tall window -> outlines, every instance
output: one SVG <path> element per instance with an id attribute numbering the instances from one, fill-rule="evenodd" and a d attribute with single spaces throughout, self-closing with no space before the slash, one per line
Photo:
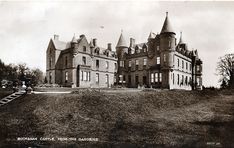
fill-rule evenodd
<path id="1" fill-rule="evenodd" d="M 179 84 L 180 79 L 179 74 L 177 74 L 177 82 L 178 86 Z"/>
<path id="2" fill-rule="evenodd" d="M 81 74 L 81 81 L 83 81 L 83 72 L 82 70 L 80 76 Z"/>
<path id="3" fill-rule="evenodd" d="M 157 50 L 159 50 L 159 46 L 157 46 Z"/>
<path id="4" fill-rule="evenodd" d="M 166 62 L 166 54 L 164 54 L 163 57 L 163 61 Z"/>
<path id="5" fill-rule="evenodd" d="M 109 78 L 108 74 L 106 74 L 106 79 L 105 83 L 108 84 Z"/>
<path id="6" fill-rule="evenodd" d="M 178 66 L 179 68 L 180 64 L 179 58 L 177 60 Z"/>
<path id="7" fill-rule="evenodd" d="M 147 62 L 147 61 L 146 57 L 144 60 L 143 58 L 143 65 L 146 66 Z"/>
<path id="8" fill-rule="evenodd" d="M 160 57 L 158 55 L 157 60 L 157 64 L 160 64 Z"/>
<path id="9" fill-rule="evenodd" d="M 87 72 L 85 70 L 83 74 L 85 75 L 83 77 L 84 81 L 87 81 Z"/>
<path id="10" fill-rule="evenodd" d="M 156 73 L 155 74 L 155 82 L 158 82 L 159 78 L 158 80 L 158 75 L 160 74 Z"/>
<path id="11" fill-rule="evenodd" d="M 154 81 L 154 73 L 151 73 L 151 83 L 155 82 Z"/>
<path id="12" fill-rule="evenodd" d="M 65 83 L 67 83 L 68 79 L 68 72 L 65 72 Z"/>
<path id="13" fill-rule="evenodd" d="M 121 60 L 120 63 L 120 67 L 124 67 L 124 61 Z"/>
<path id="14" fill-rule="evenodd" d="M 115 71 L 117 68 L 117 64 L 115 62 L 114 65 Z"/>
<path id="15" fill-rule="evenodd" d="M 136 65 L 139 65 L 139 60 L 138 59 L 135 61 Z"/>
<path id="16" fill-rule="evenodd" d="M 197 71 L 200 71 L 200 67 L 201 66 L 197 65 Z"/>
<path id="17" fill-rule="evenodd" d="M 128 64 L 129 62 L 129 67 L 131 67 L 131 63 L 133 62 L 129 61 Z"/>
<path id="18" fill-rule="evenodd" d="M 52 55 L 50 58 L 50 63 L 49 64 L 51 69 L 52 67 Z"/>
<path id="19" fill-rule="evenodd" d="M 159 82 L 162 82 L 162 73 L 159 73 Z"/>
<path id="20" fill-rule="evenodd" d="M 186 70 L 188 70 L 188 63 L 186 61 Z"/>
<path id="21" fill-rule="evenodd" d="M 96 60 L 96 68 L 99 68 L 99 60 Z"/>
<path id="22" fill-rule="evenodd" d="M 86 57 L 84 55 L 82 58 L 83 65 L 86 65 Z"/>
<path id="23" fill-rule="evenodd" d="M 190 62 L 190 72 L 192 69 L 191 63 Z"/>
<path id="24" fill-rule="evenodd" d="M 110 62 L 106 61 L 106 69 L 110 68 L 109 67 L 109 63 Z"/>
<path id="25" fill-rule="evenodd" d="M 52 81 L 52 73 L 50 71 L 49 76 L 49 82 L 51 85 Z"/>
<path id="26" fill-rule="evenodd" d="M 188 77 L 186 75 L 185 80 L 185 84 L 188 85 Z"/>
<path id="27" fill-rule="evenodd" d="M 174 72 L 172 76 L 173 82 L 174 85 Z"/>
<path id="28" fill-rule="evenodd" d="M 136 69 L 137 70 L 138 70 L 139 62 L 138 58 L 136 61 L 135 59 Z"/>
<path id="29" fill-rule="evenodd" d="M 119 81 L 121 84 L 123 80 L 123 76 L 121 75 L 119 75 Z"/>
<path id="30" fill-rule="evenodd" d="M 182 69 L 184 69 L 184 61 L 182 59 Z"/>
<path id="31" fill-rule="evenodd" d="M 87 81 L 90 81 L 90 72 L 87 72 Z"/>
<path id="32" fill-rule="evenodd" d="M 96 73 L 96 83 L 99 83 L 99 75 L 100 74 Z"/>
<path id="33" fill-rule="evenodd" d="M 182 75 L 182 80 L 181 81 L 183 86 L 184 84 L 184 75 Z"/>

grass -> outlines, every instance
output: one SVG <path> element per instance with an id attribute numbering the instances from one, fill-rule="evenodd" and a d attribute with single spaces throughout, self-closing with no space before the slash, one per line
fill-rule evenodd
<path id="1" fill-rule="evenodd" d="M 94 137 L 99 138 L 99 142 L 69 142 L 69 145 L 76 147 L 97 146 L 130 147 L 146 147 L 165 146 L 170 147 L 174 146 L 185 147 L 206 147 L 208 142 L 217 142 L 223 147 L 230 147 L 234 146 L 231 140 L 234 135 L 233 129 L 234 93 L 230 91 L 154 91 L 150 90 L 146 91 L 102 91 L 95 89 L 91 89 L 87 90 L 83 89 L 82 91 L 75 90 L 72 94 L 31 94 L 15 100 L 8 105 L 0 108 L 0 145 L 11 146 L 15 146 L 20 144 L 14 137 L 31 136 L 56 137 L 75 137 L 79 138 L 86 137 Z M 62 145 L 66 147 L 67 142 L 47 142 L 37 141 L 32 143 L 20 143 L 29 146 L 52 146 L 58 147 Z"/>
<path id="2" fill-rule="evenodd" d="M 0 88 L 0 99 L 1 99 L 13 93 L 12 89 L 10 89 Z"/>

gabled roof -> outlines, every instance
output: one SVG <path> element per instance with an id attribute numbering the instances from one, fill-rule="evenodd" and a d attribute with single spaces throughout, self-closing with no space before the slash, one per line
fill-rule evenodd
<path id="1" fill-rule="evenodd" d="M 65 42 L 57 40 L 51 39 L 56 49 L 60 50 L 64 50 L 65 49 L 70 48 L 70 42 Z"/>
<path id="2" fill-rule="evenodd" d="M 171 25 L 171 24 L 168 17 L 168 12 L 166 12 L 166 17 L 161 31 L 161 35 L 163 33 L 174 33 L 175 35 L 175 33 L 172 28 Z"/>
<path id="3" fill-rule="evenodd" d="M 118 42 L 116 46 L 116 48 L 121 47 L 126 47 L 127 48 L 128 47 L 122 33 L 121 31 L 121 34 L 119 38 Z"/>

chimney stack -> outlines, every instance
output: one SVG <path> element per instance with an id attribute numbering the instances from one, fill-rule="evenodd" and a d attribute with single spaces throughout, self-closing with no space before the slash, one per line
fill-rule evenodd
<path id="1" fill-rule="evenodd" d="M 130 47 L 134 47 L 135 43 L 135 39 L 134 38 L 130 38 Z"/>
<path id="2" fill-rule="evenodd" d="M 97 45 L 97 39 L 95 39 L 97 38 L 93 39 L 93 44 L 95 48 Z"/>
<path id="3" fill-rule="evenodd" d="M 54 35 L 54 40 L 59 40 L 59 35 L 54 34 L 56 35 Z"/>
<path id="4" fill-rule="evenodd" d="M 111 45 L 111 43 L 108 43 L 107 45 L 107 49 L 111 51 L 112 50 Z"/>

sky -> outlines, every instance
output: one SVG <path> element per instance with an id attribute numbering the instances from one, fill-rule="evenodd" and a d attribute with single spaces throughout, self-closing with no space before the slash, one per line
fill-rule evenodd
<path id="1" fill-rule="evenodd" d="M 203 82 L 204 86 L 218 86 L 219 77 L 216 73 L 216 66 L 220 56 L 230 53 L 234 53 L 234 2 L 226 2 L 216 1 L 202 2 L 180 1 L 176 2 L 172 1 L 155 1 L 151 0 L 143 1 L 125 0 L 107 1 L 55 1 L 36 1 L 0 1 L 0 58 L 5 64 L 14 63 L 25 63 L 31 68 L 39 68 L 45 72 L 46 66 L 46 50 L 50 39 L 55 34 L 59 35 L 59 40 L 64 41 L 70 41 L 75 33 L 77 37 L 84 33 L 88 40 L 92 38 L 97 38 L 97 44 L 102 47 L 107 47 L 107 43 L 112 43 L 112 48 L 115 48 L 122 29 L 123 34 L 128 44 L 130 37 L 135 38 L 137 43 L 146 42 L 150 31 L 160 33 L 166 14 L 168 11 L 171 24 L 176 33 L 176 36 L 179 41 L 180 32 L 183 31 L 183 39 L 188 45 L 189 49 L 197 49 L 199 56 L 203 62 Z"/>

